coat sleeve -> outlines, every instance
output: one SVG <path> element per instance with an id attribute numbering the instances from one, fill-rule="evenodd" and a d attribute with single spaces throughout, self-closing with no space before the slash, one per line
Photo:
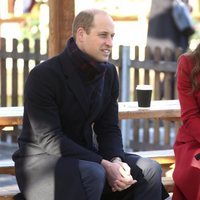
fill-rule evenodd
<path id="1" fill-rule="evenodd" d="M 99 119 L 95 122 L 94 126 L 94 130 L 97 135 L 97 140 L 100 154 L 106 159 L 110 160 L 114 157 L 120 157 L 124 160 L 124 154 L 122 140 L 121 130 L 119 129 L 118 122 L 118 101 L 117 103 L 119 92 L 119 85 L 117 72 L 115 66 L 113 66 L 111 71 L 109 73 L 105 80 L 109 80 L 105 87 L 109 90 L 108 94 L 110 98 L 109 98 L 107 103 L 102 114 Z"/>
<path id="2" fill-rule="evenodd" d="M 87 160 L 97 162 L 101 162 L 102 158 L 101 156 L 87 149 L 76 143 L 71 139 L 66 136 L 63 132 L 60 117 L 58 105 L 56 102 L 55 88 L 53 88 L 55 84 L 55 78 L 52 78 L 52 72 L 50 78 L 48 75 L 48 70 L 45 71 L 45 65 L 39 68 L 41 69 L 34 68 L 30 74 L 26 84 L 25 90 L 24 115 L 27 121 L 24 123 L 23 132 L 29 131 L 31 126 L 30 137 L 23 140 L 29 141 L 28 140 L 37 145 L 41 149 L 45 152 L 51 155 L 62 156 L 67 156 L 79 159 Z M 62 94 L 62 88 L 60 88 L 58 92 Z M 26 137 L 30 133 L 25 133 Z"/>
<path id="3" fill-rule="evenodd" d="M 181 109 L 181 118 L 183 122 L 182 130 L 187 133 L 189 137 L 194 139 L 200 143 L 200 92 L 198 91 L 196 92 L 192 92 L 192 86 L 190 78 L 192 68 L 194 64 L 190 57 L 186 56 L 187 55 L 182 55 L 179 59 L 178 63 L 177 74 L 177 85 L 178 95 L 180 103 Z"/>

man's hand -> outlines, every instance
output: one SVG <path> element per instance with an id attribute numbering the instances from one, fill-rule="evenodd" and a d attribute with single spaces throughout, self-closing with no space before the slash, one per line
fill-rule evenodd
<path id="1" fill-rule="evenodd" d="M 120 170 L 120 174 L 124 177 L 126 178 L 127 177 L 131 176 L 130 171 L 131 173 L 131 170 L 127 163 L 122 162 L 120 158 L 116 157 L 118 158 L 112 159 L 113 164 L 114 163 L 117 163 L 121 166 L 119 170 Z"/>
<path id="2" fill-rule="evenodd" d="M 108 182 L 111 187 L 113 192 L 117 191 L 121 191 L 126 189 L 132 185 L 133 184 L 137 182 L 135 179 L 134 181 L 130 173 L 130 168 L 127 164 L 123 162 L 118 159 L 119 160 L 114 160 L 111 162 L 106 160 L 102 160 L 101 164 L 102 164 L 106 171 L 107 177 Z"/>

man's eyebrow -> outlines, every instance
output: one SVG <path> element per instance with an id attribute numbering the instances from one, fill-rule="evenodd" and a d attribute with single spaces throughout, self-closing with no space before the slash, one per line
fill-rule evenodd
<path id="1" fill-rule="evenodd" d="M 108 31 L 99 31 L 99 33 L 109 34 L 114 35 L 115 35 L 115 33 L 111 33 Z"/>
<path id="2" fill-rule="evenodd" d="M 98 31 L 101 33 L 108 33 L 108 31 L 102 30 Z"/>

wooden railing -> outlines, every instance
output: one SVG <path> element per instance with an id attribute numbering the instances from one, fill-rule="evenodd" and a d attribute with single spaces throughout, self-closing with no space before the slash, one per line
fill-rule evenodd
<path id="1" fill-rule="evenodd" d="M 112 54 L 110 61 L 115 64 L 119 72 L 120 88 L 120 94 L 119 101 L 123 101 L 136 100 L 135 89 L 136 85 L 140 83 L 148 84 L 152 84 L 154 88 L 152 100 L 169 99 L 175 99 L 176 97 L 175 81 L 172 85 L 172 79 L 174 82 L 174 77 L 176 70 L 176 62 L 178 57 L 182 52 L 179 48 L 174 51 L 167 49 L 163 55 L 158 47 L 153 50 L 147 47 L 143 51 L 137 46 L 134 47 L 134 53 L 131 53 L 133 48 L 128 46 L 119 46 L 118 59 L 114 59 Z M 18 106 L 22 105 L 23 92 L 24 84 L 30 70 L 39 63 L 48 58 L 47 52 L 42 54 L 41 49 L 40 40 L 36 40 L 32 46 L 27 38 L 20 42 L 16 38 L 9 42 L 3 38 L 0 38 L 0 106 Z M 144 56 L 144 60 L 140 60 L 140 53 L 138 52 L 143 52 Z M 8 51 L 7 49 L 7 45 L 12 46 L 12 49 Z M 164 78 L 163 84 L 159 84 L 163 81 Z"/>
<path id="2" fill-rule="evenodd" d="M 134 53 L 131 54 L 133 47 L 127 46 L 119 46 L 119 59 L 111 59 L 111 62 L 117 66 L 119 71 L 119 77 L 120 83 L 121 95 L 119 100 L 122 101 L 137 100 L 135 93 L 135 89 L 138 84 L 150 84 L 154 86 L 153 93 L 153 100 L 168 99 L 177 99 L 176 86 L 175 76 L 177 65 L 177 61 L 178 57 L 182 54 L 182 49 L 178 48 L 173 51 L 166 48 L 164 54 L 162 53 L 160 48 L 151 49 L 148 47 L 145 48 L 143 52 L 144 59 L 142 61 L 140 58 L 140 53 L 141 51 L 138 46 L 134 46 Z"/>
<path id="3" fill-rule="evenodd" d="M 34 46 L 33 50 L 28 39 L 24 39 L 21 44 L 17 39 L 13 39 L 11 44 L 12 50 L 10 51 L 6 50 L 8 40 L 7 42 L 4 38 L 0 38 L 0 106 L 17 106 L 22 105 L 23 91 L 24 85 L 27 77 L 29 73 L 30 69 L 42 61 L 47 59 L 47 54 L 41 54 L 40 51 L 41 51 L 40 44 L 40 40 L 35 40 Z M 22 45 L 22 50 L 18 50 L 20 45 Z"/>

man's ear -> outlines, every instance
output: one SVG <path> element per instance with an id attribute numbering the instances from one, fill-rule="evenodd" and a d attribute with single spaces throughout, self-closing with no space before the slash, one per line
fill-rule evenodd
<path id="1" fill-rule="evenodd" d="M 79 41 L 83 41 L 85 33 L 85 30 L 81 27 L 79 27 L 77 31 L 77 36 L 76 36 Z"/>

